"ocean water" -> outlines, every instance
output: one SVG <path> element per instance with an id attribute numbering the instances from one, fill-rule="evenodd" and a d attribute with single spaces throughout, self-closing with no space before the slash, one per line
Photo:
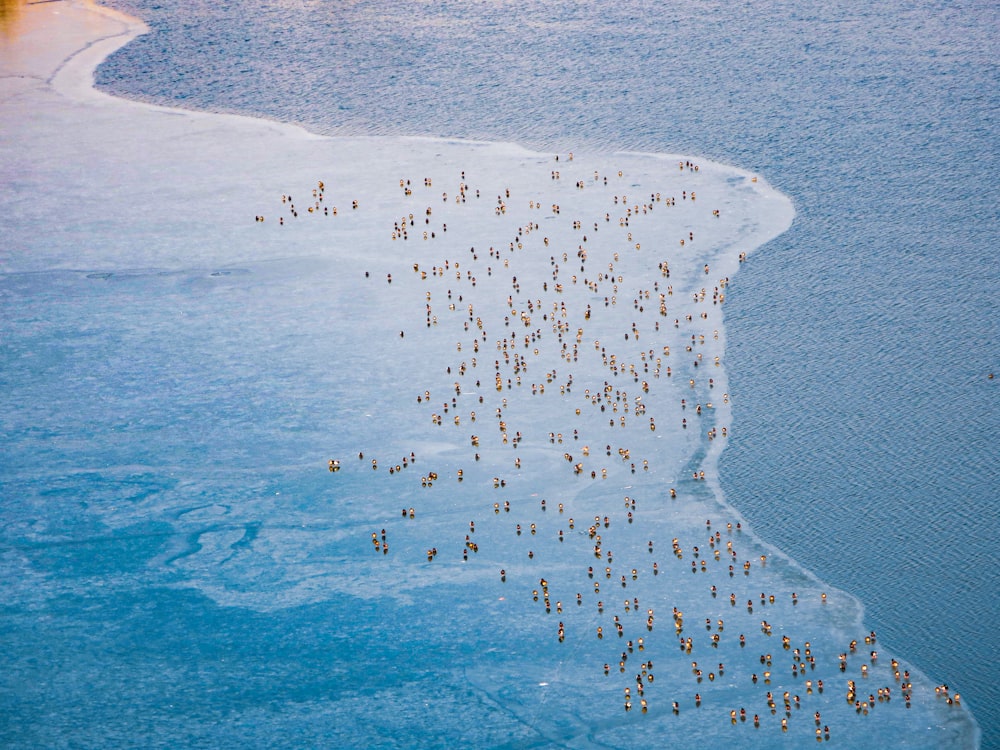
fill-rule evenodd
<path id="1" fill-rule="evenodd" d="M 295 121 L 324 134 L 425 135 L 515 142 L 545 152 L 437 141 L 371 143 L 267 140 L 251 124 L 233 134 L 217 126 L 133 115 L 158 138 L 117 138 L 113 155 L 99 126 L 21 170 L 8 148 L 12 235 L 3 282 L 7 456 L 4 463 L 6 604 L 4 736 L 11 745 L 150 745 L 620 746 L 638 741 L 793 747 L 812 740 L 815 709 L 841 746 L 970 746 L 966 714 L 935 697 L 929 686 L 945 681 L 973 711 L 991 747 L 995 603 L 993 394 L 997 326 L 986 254 L 995 236 L 994 125 L 996 70 L 990 6 L 904 6 L 875 13 L 844 6 L 621 5 L 599 10 L 568 5 L 236 5 L 128 8 L 153 28 L 99 68 L 102 86 L 139 99 Z M 491 363 L 511 327 L 539 333 L 522 351 L 524 385 L 494 390 Z M 408 210 L 398 179 L 410 174 L 435 238 L 387 241 L 391 220 Z M 613 277 L 589 294 L 568 280 L 580 242 L 622 282 L 618 300 L 605 303 Z M 590 337 L 643 371 L 638 329 L 680 377 L 611 373 Z M 489 330 L 482 387 L 442 369 L 473 361 L 466 302 Z M 825 692 L 790 673 L 781 635 L 817 654 Z M 585 338 L 572 365 L 560 352 L 551 317 L 562 298 Z M 707 155 L 752 171 L 677 168 L 677 160 L 606 154 L 623 149 Z M 894 698 L 863 717 L 842 699 L 846 676 L 861 678 L 861 694 L 892 684 Z M 784 734 L 762 700 L 767 689 L 803 695 Z M 339 217 L 292 216 L 284 192 L 303 210 L 320 178 Z M 706 549 L 706 520 L 740 552 L 734 577 Z M 886 659 L 893 655 L 918 674 L 913 708 L 906 709 Z M 883 656 L 869 664 L 864 642 L 840 674 L 835 655 L 872 628 Z M 741 264 L 735 258 L 783 229 L 788 220 L 768 181 L 792 197 L 796 223 Z M 696 653 L 678 658 L 670 607 L 685 612 Z M 610 215 L 625 192 L 654 206 L 623 225 Z M 614 548 L 613 582 L 592 553 L 591 522 Z M 727 277 L 725 315 L 690 295 Z M 650 660 L 649 713 L 640 715 L 633 673 Z M 658 430 L 633 427 L 640 379 Z M 498 439 L 496 410 L 527 438 L 513 449 Z M 670 283 L 669 316 L 652 332 L 658 287 Z M 614 634 L 611 613 L 647 643 L 627 649 Z M 773 654 L 774 688 L 746 681 Z M 670 237 L 668 279 L 648 257 Z M 176 181 L 170 169 L 195 153 L 205 162 Z M 586 464 L 608 480 L 573 474 L 563 452 Z M 744 705 L 763 722 L 730 724 L 729 711 Z M 39 242 L 37 226 L 58 211 L 61 228 Z M 550 581 L 553 612 L 529 594 Z M 652 195 L 699 194 L 668 209 Z M 463 182 L 484 197 L 452 204 Z M 681 396 L 706 407 L 702 418 L 677 404 Z M 688 569 L 699 541 L 707 572 Z M 706 441 L 705 429 L 727 427 L 730 439 Z M 656 628 L 642 632 L 646 607 L 656 607 Z M 632 685 L 633 712 L 622 711 L 622 687 Z M 537 295 L 531 328 L 518 317 Z M 484 435 L 475 461 L 466 432 Z M 612 382 L 613 399 L 595 399 L 603 380 Z M 695 680 L 691 659 L 717 679 Z M 608 409 L 632 429 L 603 424 Z M 391 552 L 371 547 L 385 528 Z M 414 449 L 413 466 L 387 471 Z M 787 551 L 819 579 L 764 544 Z M 641 312 L 637 289 L 653 292 Z M 550 394 L 526 396 L 529 381 Z"/>

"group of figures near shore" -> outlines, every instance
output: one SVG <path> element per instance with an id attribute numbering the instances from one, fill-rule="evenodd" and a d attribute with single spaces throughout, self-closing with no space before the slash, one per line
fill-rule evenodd
<path id="1" fill-rule="evenodd" d="M 383 480 L 403 475 L 433 495 L 427 512 L 418 501 L 367 534 L 378 558 L 403 558 L 406 566 L 435 565 L 450 579 L 452 566 L 488 560 L 501 586 L 499 596 L 530 600 L 560 646 L 554 659 L 590 659 L 592 672 L 617 687 L 624 712 L 652 713 L 710 710 L 729 723 L 800 732 L 805 724 L 818 741 L 830 740 L 843 716 L 833 704 L 844 702 L 856 716 L 910 709 L 914 688 L 909 671 L 893 657 L 880 661 L 874 631 L 852 639 L 833 654 L 826 638 L 809 636 L 810 626 L 824 632 L 827 594 L 809 585 L 810 606 L 778 575 L 768 574 L 768 553 L 745 554 L 742 521 L 693 523 L 717 483 L 715 458 L 730 433 L 721 311 L 731 279 L 711 274 L 715 257 L 726 274 L 748 259 L 746 251 L 726 244 L 729 206 L 705 201 L 699 166 L 686 160 L 676 163 L 662 190 L 621 170 L 590 169 L 569 155 L 553 160 L 547 176 L 555 189 L 545 199 L 507 187 L 492 193 L 472 182 L 463 168 L 442 187 L 440 176 L 398 180 L 400 207 L 383 229 L 390 245 L 406 245 L 399 257 L 417 259 L 379 276 L 367 270 L 359 283 L 393 285 L 409 274 L 412 281 L 400 290 L 399 333 L 374 345 L 425 347 L 433 356 L 405 381 L 426 425 L 417 445 L 447 443 L 447 451 L 425 458 L 417 446 L 397 457 L 358 450 L 355 459 L 329 458 L 330 473 L 372 471 Z M 343 206 L 331 201 L 326 182 L 318 181 L 303 198 L 283 193 L 277 223 L 282 230 L 308 219 L 337 222 L 367 209 L 363 201 L 338 190 Z M 450 540 L 439 539 L 441 525 L 414 532 L 427 514 L 440 516 L 442 499 L 452 517 Z M 942 686 L 935 691 L 948 704 L 961 700 Z M 743 177 L 747 194 L 754 195 L 757 177 Z M 516 643 L 518 622 L 502 625 Z"/>

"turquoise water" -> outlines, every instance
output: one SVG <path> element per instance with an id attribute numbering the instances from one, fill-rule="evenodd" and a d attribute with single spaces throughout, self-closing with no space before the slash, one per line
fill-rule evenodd
<path id="1" fill-rule="evenodd" d="M 405 374 L 426 371 L 412 332 L 372 367 L 369 346 L 395 336 L 396 321 L 337 301 L 354 290 L 366 258 L 255 263 L 256 236 L 239 229 L 240 262 L 170 270 L 122 267 L 95 278 L 85 269 L 5 277 L 5 388 L 17 398 L 4 420 L 11 442 L 4 476 L 8 583 L 5 708 L 7 737 L 19 745 L 128 745 L 138 736 L 173 745 L 618 746 L 663 735 L 752 746 L 794 746 L 812 731 L 783 735 L 765 710 L 763 732 L 728 724 L 729 705 L 751 693 L 743 679 L 764 651 L 784 652 L 757 629 L 762 616 L 829 657 L 861 635 L 849 595 L 818 605 L 820 583 L 778 558 L 771 561 L 779 603 L 731 608 L 724 568 L 708 573 L 721 592 L 716 601 L 667 550 L 671 528 L 687 531 L 707 514 L 750 560 L 769 551 L 722 524 L 742 520 L 686 476 L 699 461 L 631 475 L 620 465 L 610 480 L 638 501 L 638 524 L 627 524 L 618 496 L 608 537 L 626 563 L 646 571 L 627 591 L 659 603 L 657 628 L 670 625 L 669 607 L 726 618 L 728 634 L 747 632 L 746 650 L 725 637 L 718 652 L 733 683 L 716 681 L 703 714 L 689 702 L 694 680 L 672 643 L 648 637 L 658 680 L 685 702 L 676 718 L 653 689 L 648 724 L 620 711 L 621 685 L 599 669 L 622 649 L 581 634 L 600 623 L 588 594 L 586 614 L 567 617 L 572 660 L 553 649 L 553 623 L 525 593 L 535 584 L 528 562 L 509 567 L 507 588 L 496 578 L 496 564 L 531 547 L 553 582 L 590 586 L 582 573 L 593 557 L 580 532 L 564 545 L 551 535 L 567 521 L 537 505 L 537 487 L 564 495 L 574 514 L 608 508 L 603 492 L 529 472 L 509 490 L 520 524 L 537 523 L 543 537 L 516 536 L 479 487 L 491 474 L 476 469 L 441 502 L 429 503 L 411 482 L 345 465 L 333 490 L 324 461 L 352 449 L 402 455 L 413 445 L 452 475 L 461 461 L 425 436 L 427 413 L 396 387 Z M 102 65 L 98 82 L 118 93 L 197 108 L 243 112 L 299 122 L 321 133 L 440 135 L 514 141 L 547 151 L 635 149 L 702 154 L 758 171 L 794 199 L 796 224 L 734 273 L 725 313 L 732 436 L 721 463 L 722 489 L 745 523 L 827 582 L 859 598 L 880 645 L 961 694 L 983 728 L 983 746 L 994 746 L 995 564 L 995 380 L 997 319 L 987 253 L 995 244 L 996 10 L 988 5 L 899 7 L 654 5 L 379 5 L 270 7 L 243 4 L 130 8 L 154 29 Z M 954 739 L 947 728 L 924 734 L 912 719 L 950 715 L 920 701 L 909 717 L 897 693 L 875 722 L 858 722 L 834 664 L 822 711 L 841 746 L 936 746 Z M 385 526 L 404 551 L 441 537 L 448 545 L 440 567 L 371 563 L 369 531 Z M 474 506 L 483 557 L 459 566 L 454 535 Z M 512 399 L 507 419 L 531 425 L 554 415 Z M 362 293 L 381 310 L 411 309 L 386 287 Z M 434 514 L 417 525 L 401 523 L 398 509 L 423 502 Z M 683 511 L 659 506 L 667 483 L 696 504 Z M 655 529 L 660 576 L 649 576 L 646 529 Z M 44 249 L 72 264 L 72 235 Z M 529 439 L 524 462 L 559 449 Z M 91 694 L 118 704 L 97 723 Z M 296 243 L 296 254 L 323 241 L 307 232 Z M 323 342 L 324 320 L 337 321 L 336 338 Z M 812 617 L 829 618 L 824 631 L 804 630 Z M 546 278 L 545 261 L 521 278 Z M 644 456 L 672 455 L 651 441 Z M 650 283 L 648 267 L 625 270 Z M 383 258 L 378 276 L 398 266 Z"/>

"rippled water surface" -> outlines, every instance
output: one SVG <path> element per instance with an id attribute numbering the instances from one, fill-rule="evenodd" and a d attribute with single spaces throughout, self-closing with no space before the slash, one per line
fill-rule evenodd
<path id="1" fill-rule="evenodd" d="M 828 581 L 857 595 L 867 607 L 866 622 L 934 679 L 959 688 L 982 725 L 984 747 L 997 745 L 1000 718 L 993 666 L 1000 647 L 996 627 L 996 478 L 998 470 L 996 387 L 998 316 L 992 253 L 997 244 L 997 5 L 985 2 L 800 3 L 458 3 L 247 3 L 115 4 L 150 22 L 152 29 L 99 68 L 98 83 L 116 93 L 188 107 L 249 113 L 298 123 L 329 134 L 421 134 L 514 141 L 542 149 L 627 149 L 701 154 L 763 173 L 796 201 L 794 227 L 753 258 L 734 280 L 727 316 L 734 433 L 721 465 L 724 490 L 757 531 Z"/>

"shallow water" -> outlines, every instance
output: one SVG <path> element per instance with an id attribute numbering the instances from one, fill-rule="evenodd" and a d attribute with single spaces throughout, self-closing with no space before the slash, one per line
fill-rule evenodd
<path id="1" fill-rule="evenodd" d="M 730 423 L 727 385 L 720 301 L 699 298 L 707 262 L 725 279 L 739 266 L 738 253 L 770 238 L 792 220 L 789 202 L 752 176 L 709 164 L 679 170 L 675 159 L 623 154 L 563 162 L 503 145 L 384 141 L 378 162 L 344 160 L 371 143 L 295 140 L 258 165 L 234 166 L 231 151 L 261 138 L 252 122 L 217 130 L 186 179 L 206 188 L 213 173 L 231 175 L 214 204 L 191 204 L 181 190 L 164 199 L 163 216 L 186 210 L 202 249 L 197 266 L 163 267 L 173 250 L 144 244 L 146 267 L 135 267 L 114 245 L 123 234 L 139 245 L 150 233 L 133 213 L 145 200 L 135 184 L 122 186 L 110 232 L 92 234 L 86 269 L 10 272 L 2 284 L 10 341 L 7 388 L 21 406 L 5 414 L 11 461 L 6 473 L 7 683 L 5 741 L 14 746 L 220 744 L 236 738 L 249 744 L 414 747 L 619 747 L 671 736 L 765 747 L 795 746 L 813 737 L 817 710 L 835 742 L 854 747 L 880 736 L 915 749 L 970 742 L 968 715 L 936 698 L 931 683 L 917 673 L 911 708 L 884 652 L 875 661 L 853 597 L 828 588 L 753 538 L 717 496 L 714 457 L 724 438 L 704 435 Z M 134 112 L 124 119 L 158 146 L 148 163 L 156 171 L 203 126 Z M 889 687 L 894 695 L 860 713 L 842 698 L 847 678 L 863 679 L 861 699 Z M 418 166 L 434 185 L 403 194 L 395 175 Z M 327 164 L 322 203 L 298 180 Z M 342 207 L 332 215 L 278 199 L 277 184 L 316 208 Z M 440 200 L 438 191 L 466 183 L 466 201 Z M 652 202 L 628 217 L 625 190 Z M 555 247 L 588 249 L 570 268 Z M 92 214 L 85 205 L 66 209 L 71 226 Z M 103 195 L 117 170 L 91 174 Z M 783 691 L 802 700 L 779 714 Z M 225 237 L 240 239 L 239 262 L 234 259 Z M 407 239 L 394 226 L 414 213 Z M 841 673 L 837 656 L 858 640 Z M 494 371 L 513 380 L 494 388 Z"/>
<path id="2" fill-rule="evenodd" d="M 331 15 L 321 5 L 268 10 L 246 3 L 176 16 L 160 6 L 132 5 L 157 30 L 104 65 L 98 80 L 118 92 L 197 107 L 240 110 L 308 124 L 319 132 L 420 133 L 512 140 L 545 148 L 632 148 L 699 153 L 762 171 L 795 199 L 797 223 L 740 273 L 729 313 L 736 433 L 722 465 L 727 496 L 766 537 L 866 603 L 869 622 L 937 679 L 959 685 L 982 719 L 987 747 L 998 745 L 998 699 L 989 659 L 968 657 L 969 642 L 988 655 L 999 651 L 994 629 L 983 626 L 1000 614 L 988 594 L 997 584 L 991 543 L 1000 532 L 992 500 L 997 469 L 995 390 L 985 376 L 996 368 L 998 310 L 989 289 L 998 276 L 987 254 L 996 243 L 996 173 L 997 12 L 994 3 L 901 2 L 864 9 L 853 4 L 771 2 L 743 8 L 708 3 L 654 4 L 634 2 L 599 8 L 574 4 L 354 4 Z M 893 565 L 898 575 L 876 574 Z"/>
<path id="3" fill-rule="evenodd" d="M 135 701 L 179 688 L 182 699 L 190 686 L 208 685 L 221 694 L 211 705 L 195 707 L 193 699 L 172 703 L 152 700 L 135 715 L 145 720 L 150 732 L 175 741 L 179 731 L 198 742 L 212 742 L 214 721 L 229 733 L 259 739 L 301 737 L 304 742 L 321 738 L 336 744 L 357 742 L 360 736 L 369 744 L 449 745 L 468 736 L 468 725 L 456 737 L 443 728 L 442 719 L 457 710 L 476 717 L 480 744 L 612 744 L 627 738 L 613 733 L 628 726 L 627 742 L 646 731 L 661 732 L 664 722 L 673 729 L 733 740 L 727 710 L 752 692 L 744 680 L 758 653 L 769 648 L 768 638 L 754 635 L 761 607 L 732 609 L 726 595 L 729 577 L 719 570 L 719 588 L 722 593 L 715 601 L 701 585 L 683 585 L 686 561 L 668 570 L 658 550 L 664 549 L 671 530 L 693 528 L 704 523 L 702 516 L 730 512 L 713 506 L 709 488 L 689 481 L 680 486 L 686 510 L 660 508 L 664 483 L 680 482 L 697 463 L 673 465 L 662 445 L 650 444 L 648 455 L 657 457 L 649 475 L 612 468 L 609 482 L 637 500 L 640 523 L 629 526 L 617 509 L 608 538 L 612 539 L 625 571 L 650 554 L 644 550 L 651 528 L 667 534 L 655 539 L 661 563 L 665 571 L 654 578 L 646 574 L 627 584 L 643 601 L 657 601 L 657 630 L 670 625 L 662 606 L 727 618 L 726 635 L 746 628 L 751 643 L 745 653 L 725 638 L 720 645 L 728 675 L 739 675 L 739 687 L 717 681 L 702 714 L 685 704 L 679 716 L 671 716 L 667 697 L 651 691 L 647 724 L 632 721 L 620 708 L 622 679 L 608 679 L 600 671 L 600 662 L 616 663 L 619 647 L 609 648 L 580 632 L 601 623 L 589 601 L 585 614 L 568 619 L 567 643 L 575 658 L 561 658 L 553 646 L 552 616 L 541 616 L 537 603 L 531 603 L 529 588 L 536 585 L 525 560 L 513 568 L 507 555 L 523 552 L 528 533 L 513 536 L 504 516 L 481 522 L 477 517 L 477 539 L 484 540 L 469 565 L 447 560 L 422 572 L 412 562 L 377 569 L 361 562 L 370 558 L 369 529 L 389 525 L 394 548 L 417 552 L 436 535 L 451 540 L 467 522 L 467 509 L 482 503 L 480 512 L 490 519 L 489 502 L 480 498 L 482 481 L 489 485 L 494 460 L 502 461 L 504 453 L 487 454 L 489 471 L 477 472 L 474 465 L 460 486 L 449 481 L 448 502 L 410 526 L 398 518 L 398 508 L 423 501 L 423 488 L 413 487 L 413 477 L 374 475 L 347 466 L 335 476 L 340 488 L 329 498 L 324 491 L 332 477 L 321 467 L 330 454 L 365 445 L 366 456 L 384 449 L 402 456 L 408 446 L 417 445 L 421 472 L 428 454 L 443 476 L 454 476 L 457 449 L 448 442 L 424 438 L 427 414 L 413 402 L 412 394 L 395 395 L 394 384 L 427 367 L 412 332 L 402 342 L 395 339 L 398 314 L 374 319 L 358 311 L 377 303 L 382 309 L 401 311 L 406 296 L 387 287 L 369 293 L 353 282 L 344 290 L 344 262 L 350 271 L 360 272 L 360 258 L 372 259 L 371 253 L 341 256 L 338 265 L 322 259 L 333 249 L 339 254 L 375 236 L 363 231 L 332 244 L 322 233 L 282 240 L 284 252 L 296 260 L 276 257 L 257 234 L 241 227 L 235 241 L 221 244 L 211 226 L 219 221 L 203 207 L 179 224 L 189 223 L 209 233 L 190 263 L 192 248 L 171 246 L 166 225 L 140 247 L 128 247 L 133 262 L 122 264 L 110 237 L 106 246 L 89 247 L 83 257 L 72 258 L 73 234 L 41 248 L 24 239 L 24 246 L 39 254 L 34 262 L 40 270 L 55 267 L 84 269 L 77 273 L 11 275 L 5 281 L 17 345 L 8 350 L 11 373 L 27 365 L 32 377 L 9 381 L 23 405 L 13 415 L 22 432 L 14 432 L 18 463 L 26 467 L 60 466 L 61 477 L 38 480 L 37 468 L 21 469 L 8 485 L 21 500 L 11 508 L 13 538 L 21 540 L 8 550 L 18 587 L 13 643 L 42 620 L 56 620 L 57 633 L 50 633 L 45 642 L 61 644 L 58 633 L 66 633 L 65 645 L 54 649 L 74 682 L 94 678 L 99 669 L 106 671 L 110 647 L 114 676 L 106 676 L 105 693 L 159 662 L 168 666 L 176 681 L 152 676 L 134 683 L 140 688 Z M 815 187 L 794 195 L 799 210 L 796 226 L 758 255 L 734 279 L 728 303 L 727 361 L 733 391 L 733 446 L 724 454 L 722 485 L 730 499 L 767 538 L 787 549 L 826 578 L 860 594 L 868 608 L 867 622 L 877 617 L 886 582 L 878 579 L 878 596 L 865 595 L 865 575 L 840 581 L 835 572 L 850 576 L 856 568 L 844 566 L 843 543 L 851 543 L 864 552 L 864 527 L 846 536 L 838 530 L 848 523 L 833 516 L 825 533 L 815 533 L 815 521 L 826 517 L 831 481 L 821 470 L 811 482 L 815 459 L 801 469 L 788 470 L 808 439 L 817 441 L 811 453 L 838 461 L 832 486 L 843 487 L 844 464 L 853 465 L 870 448 L 865 440 L 876 419 L 856 424 L 843 433 L 844 415 L 826 416 L 831 403 L 848 404 L 835 396 L 845 379 L 805 368 L 793 403 L 788 397 L 788 373 L 796 373 L 800 365 L 776 365 L 778 357 L 801 357 L 804 348 L 812 361 L 822 361 L 823 336 L 844 336 L 838 321 L 842 311 L 879 324 L 909 325 L 905 313 L 929 309 L 919 304 L 889 304 L 889 295 L 879 293 L 879 283 L 904 288 L 923 278 L 907 264 L 908 274 L 881 275 L 884 266 L 866 260 L 868 246 L 875 258 L 891 234 L 868 236 L 863 222 L 839 226 L 841 211 L 857 207 L 864 194 L 816 191 Z M 552 581 L 574 581 L 593 557 L 587 544 L 553 541 L 553 508 L 541 511 L 528 489 L 549 488 L 541 493 L 571 498 L 570 513 L 607 508 L 607 491 L 569 490 L 546 469 L 540 475 L 529 467 L 563 451 L 536 436 L 522 448 L 525 466 L 520 484 L 511 479 L 511 495 L 521 524 L 535 523 L 549 536 L 530 547 Z M 822 607 L 814 602 L 818 584 L 774 557 L 766 580 L 779 588 L 779 604 L 764 606 L 767 618 L 787 628 L 795 642 L 808 639 L 829 658 L 863 633 L 854 619 L 858 609 L 849 596 Z M 861 722 L 842 701 L 842 677 L 832 663 L 836 690 L 823 694 L 823 714 L 834 729 L 834 737 L 851 747 L 863 744 L 874 730 L 917 746 L 940 746 L 949 735 L 946 731 L 921 738 L 914 733 L 913 716 L 949 716 L 960 721 L 962 712 L 941 713 L 934 700 L 906 713 L 897 695 L 887 708 Z M 532 67 L 544 104 L 499 95 L 495 118 L 478 118 L 470 127 L 507 128 L 523 141 L 574 142 L 573 119 L 558 120 L 560 109 L 576 106 L 556 76 L 549 82 Z M 416 84 L 404 86 L 407 97 L 383 96 L 365 98 L 378 107 L 417 107 L 420 114 L 408 121 L 387 113 L 380 126 L 330 119 L 331 109 L 310 97 L 318 129 L 357 128 L 365 132 L 404 132 L 412 122 L 427 123 L 433 133 L 435 120 L 461 131 L 463 119 L 446 117 L 455 81 L 435 81 L 436 90 L 420 94 Z M 199 174 L 184 190 L 196 189 L 200 204 L 232 207 L 235 200 L 246 214 L 273 209 L 279 191 L 302 193 L 317 179 L 308 162 L 289 160 L 287 168 L 271 160 L 257 171 L 271 175 L 272 184 L 248 191 L 243 184 L 214 194 L 212 180 Z M 204 623 L 196 631 L 209 633 L 186 641 L 202 658 L 168 647 L 169 635 L 153 637 L 145 659 L 120 660 L 110 643 L 127 643 L 151 627 L 141 613 L 177 607 L 190 616 L 179 617 L 174 632 L 184 633 L 186 621 Z M 502 25 L 517 22 L 521 39 L 494 39 L 520 53 L 505 63 L 527 76 L 530 53 L 559 55 L 578 48 L 539 40 L 554 24 L 541 22 L 537 7 L 521 15 L 500 12 L 492 20 Z M 626 136 L 612 106 L 606 120 L 579 124 L 580 142 L 632 146 L 630 139 L 656 141 L 655 148 L 671 150 L 684 139 L 683 130 L 638 137 L 632 129 Z M 897 543 L 909 554 L 914 534 L 912 512 L 894 520 L 893 533 L 876 513 L 899 506 L 865 501 L 874 494 L 854 488 L 853 506 L 871 515 L 870 525 L 878 535 L 871 545 Z M 918 606 L 876 624 L 881 640 L 887 639 L 911 663 L 928 668 L 919 660 L 932 650 L 937 656 L 943 639 L 935 638 L 930 649 L 918 632 L 913 653 L 906 647 L 911 625 L 923 614 Z M 409 9 L 396 6 L 381 30 L 419 30 L 430 50 L 449 56 L 462 47 L 451 18 L 407 26 L 400 17 Z M 679 697 L 690 700 L 691 671 L 677 661 L 676 646 L 666 651 L 664 642 L 650 637 L 647 656 L 656 662 L 657 687 L 685 685 Z M 761 732 L 744 736 L 749 724 L 737 727 L 743 744 L 793 743 L 811 735 L 811 709 L 801 709 L 809 721 L 792 719 L 793 732 L 782 736 L 776 719 L 764 714 Z M 908 445 L 921 436 L 923 412 L 932 399 L 885 398 L 891 388 L 877 384 L 868 399 L 877 408 L 909 409 Z M 779 491 L 810 493 L 795 506 L 810 502 L 810 525 L 795 526 L 796 514 L 779 517 L 779 527 L 765 526 Z M 829 238 L 867 237 L 863 246 L 844 241 L 854 263 L 842 263 L 836 267 L 846 275 L 830 294 Z M 859 333 L 853 343 L 851 369 L 866 378 L 864 382 L 894 382 L 907 359 L 905 352 L 888 360 L 896 364 L 883 381 L 868 378 L 864 346 L 873 342 Z M 779 144 L 754 140 L 754 131 L 742 114 L 719 118 L 720 144 L 741 123 L 758 150 L 740 164 L 754 164 Z M 298 86 L 305 70 L 323 71 L 326 67 L 314 60 L 311 66 L 256 52 L 245 59 L 279 62 L 275 70 L 286 70 L 285 92 Z M 983 470 L 970 472 L 963 482 L 974 502 L 981 483 L 988 482 L 991 448 L 972 439 L 970 447 L 978 449 Z M 509 405 L 510 422 L 536 425 L 556 418 L 536 406 Z M 487 625 L 509 618 L 519 624 L 519 649 L 491 635 Z M 58 744 L 59 732 L 86 725 L 82 708 L 54 725 L 42 744 Z M 827 175 L 809 160 L 818 184 L 831 186 L 843 179 L 855 189 L 858 177 L 848 169 L 836 175 L 838 165 Z M 497 56 L 478 55 L 467 68 L 486 77 L 515 85 L 518 75 L 493 78 L 489 68 Z M 577 685 L 596 679 L 598 691 L 591 697 L 600 708 L 583 716 Z M 72 705 L 73 685 L 42 691 L 50 707 Z M 30 684 L 39 674 L 28 652 L 16 662 L 15 679 Z M 376 341 L 386 342 L 384 366 L 372 368 L 361 354 Z M 792 184 L 807 165 L 805 145 L 801 159 L 767 171 L 772 177 L 787 169 Z M 526 184 L 532 190 L 549 190 L 547 156 Z M 379 720 L 343 727 L 340 735 L 329 734 L 345 715 L 366 717 L 366 707 Z M 217 74 L 212 107 L 245 106 L 226 104 L 220 92 L 250 90 L 225 84 Z M 143 195 L 115 194 L 110 203 L 135 211 Z M 371 268 L 376 279 L 388 272 L 398 273 L 399 264 L 383 257 Z M 781 282 L 782 299 L 776 299 L 774 269 L 793 268 L 792 278 Z M 256 682 L 232 664 L 267 664 Z M 946 524 L 917 528 L 953 540 L 955 531 Z M 619 36 L 634 18 L 606 18 L 608 33 L 618 28 Z M 770 482 L 778 486 L 764 493 L 743 489 L 740 482 Z M 751 540 L 736 540 L 750 560 L 763 551 Z M 928 595 L 900 575 L 902 596 Z M 904 461 L 913 454 L 890 450 L 880 455 L 880 467 L 888 460 Z M 186 146 L 197 150 L 213 143 L 185 132 Z M 976 706 L 975 690 L 944 674 Z M 772 389 L 783 403 L 767 403 L 755 388 Z M 72 216 L 94 221 L 94 214 L 87 206 L 72 208 Z M 824 327 L 815 320 L 823 304 L 834 304 Z M 278 94 L 251 96 L 257 104 L 284 101 Z M 507 592 L 495 578 L 496 568 L 507 565 Z M 456 163 L 434 180 L 446 179 L 454 191 Z M 527 267 L 522 278 L 538 280 L 549 271 Z M 315 600 L 329 605 L 331 623 L 325 626 Z M 421 602 L 453 602 L 442 618 L 441 607 L 428 610 Z M 834 447 L 823 443 L 815 434 L 828 429 L 836 438 Z M 288 631 L 289 652 L 269 645 Z M 890 546 L 881 549 L 877 563 L 901 554 Z M 357 26 L 370 19 L 371 6 L 359 6 Z M 619 331 L 623 321 L 595 315 L 595 320 L 608 320 L 609 332 Z M 63 591 L 66 611 L 51 606 L 53 594 Z M 705 34 L 684 35 L 722 52 Z M 216 34 L 227 25 L 195 24 L 194 28 Z M 503 677 L 527 673 L 533 680 L 506 684 Z M 629 270 L 648 285 L 650 266 Z M 85 660 L 73 654 L 81 639 L 90 646 Z M 676 119 L 689 127 L 698 119 L 691 110 Z M 356 418 L 374 394 L 379 408 Z M 79 617 L 79 610 L 95 612 L 95 628 Z M 820 396 L 806 397 L 811 382 L 821 380 Z M 482 607 L 493 586 L 498 596 L 495 607 Z M 957 172 L 982 169 L 982 163 L 959 163 Z M 355 188 L 367 180 L 353 173 L 344 183 Z M 826 622 L 823 629 L 804 628 L 813 616 Z M 78 177 L 82 185 L 93 178 L 94 163 Z M 126 716 L 112 722 L 127 740 Z M 119 211 L 142 228 L 143 214 Z M 753 456 L 754 472 L 739 468 L 745 456 Z M 969 615 L 960 608 L 947 615 L 960 623 Z M 470 38 L 483 38 L 475 24 L 465 23 Z M 892 478 L 892 470 L 864 474 L 868 478 Z M 577 31 L 595 28 L 585 16 L 578 20 Z M 130 612 L 116 632 L 107 630 L 124 612 Z M 719 22 L 718 12 L 710 12 L 697 23 Z M 925 580 L 946 586 L 934 568 Z M 66 509 L 58 519 L 51 514 L 51 501 Z M 821 208 L 846 200 L 824 219 Z M 798 590 L 801 602 L 793 607 L 785 597 Z M 75 417 L 52 422 L 48 410 Z M 756 447 L 766 450 L 768 463 L 750 453 Z M 946 218 L 954 196 L 946 196 L 941 202 Z M 493 295 L 477 290 L 477 300 L 486 305 Z M 542 371 L 563 367 L 561 360 L 546 362 Z M 315 35 L 315 24 L 302 24 L 302 34 Z M 760 498 L 762 518 L 754 518 L 753 503 Z M 952 650 L 966 639 L 958 626 Z M 824 568 L 823 554 L 843 567 Z M 231 51 L 219 55 L 217 61 L 241 58 Z M 361 667 L 377 672 L 376 688 Z M 802 243 L 818 246 L 811 254 L 798 249 Z M 941 253 L 922 257 L 922 270 Z M 179 77 L 192 83 L 203 77 L 199 73 Z M 330 295 L 315 296 L 316 289 L 329 285 Z M 149 375 L 156 372 L 156 387 L 150 393 Z M 177 595 L 161 588 L 165 583 L 177 586 Z M 282 81 L 276 74 L 263 75 L 263 81 Z M 454 343 L 437 340 L 435 352 Z M 234 466 L 248 467 L 242 477 L 232 471 Z M 691 105 L 694 89 L 680 96 Z M 372 518 L 372 507 L 382 508 L 383 516 Z M 142 181 L 124 181 L 131 192 Z M 604 66 L 593 66 L 592 75 L 604 74 Z M 389 705 L 397 712 L 392 720 L 385 716 Z M 800 413 L 810 405 L 818 417 Z M 911 231 L 901 220 L 896 232 Z M 169 179 L 151 190 L 170 188 Z M 760 320 L 775 321 L 773 328 L 760 325 Z M 390 168 L 390 187 L 399 171 Z M 310 44 L 291 45 L 300 50 L 312 49 Z M 989 355 L 990 336 L 981 351 Z M 661 427 L 658 434 L 678 439 Z M 516 588 L 518 596 L 499 597 Z M 862 561 L 860 569 L 871 570 L 873 565 Z M 441 379 L 445 391 L 453 378 Z M 206 102 L 186 101 L 188 105 L 205 106 Z M 630 115 L 650 108 L 629 108 Z M 331 685 L 331 673 L 343 679 Z M 803 539 L 804 548 L 797 550 L 794 543 Z M 370 604 L 377 590 L 379 606 Z M 843 611 L 843 621 L 829 613 Z M 68 220 L 67 227 L 86 225 Z M 478 592 L 471 602 L 470 586 Z"/>

